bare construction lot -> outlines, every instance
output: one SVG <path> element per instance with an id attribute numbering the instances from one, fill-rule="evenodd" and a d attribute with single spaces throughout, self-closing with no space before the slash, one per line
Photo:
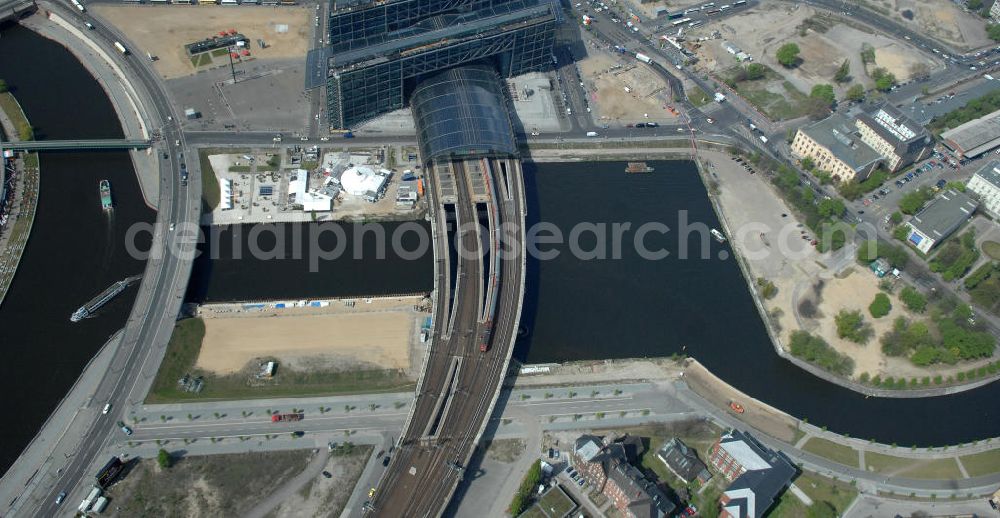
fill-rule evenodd
<path id="1" fill-rule="evenodd" d="M 234 305 L 213 305 L 201 310 L 205 325 L 205 336 L 195 367 L 220 375 L 234 374 L 259 358 L 276 358 L 283 367 L 302 371 L 315 370 L 349 371 L 367 368 L 409 370 L 411 365 L 411 349 L 418 341 L 420 314 L 412 309 L 421 299 L 416 297 L 371 300 L 369 304 L 358 299 L 353 307 L 337 301 L 327 307 L 309 308 L 291 308 L 237 312 Z"/>
<path id="2" fill-rule="evenodd" d="M 108 493 L 110 504 L 105 513 L 110 516 L 130 517 L 143 516 L 204 518 L 224 516 L 243 516 L 283 483 L 302 472 L 313 454 L 311 449 L 289 451 L 181 457 L 170 468 L 164 469 L 158 466 L 155 460 L 140 460 Z"/>
<path id="3" fill-rule="evenodd" d="M 974 13 L 967 13 L 955 2 L 948 0 L 868 0 L 867 3 L 891 20 L 902 23 L 910 29 L 962 49 L 972 49 L 993 43 L 986 34 L 984 19 Z M 987 8 L 992 2 L 983 2 Z"/>
<path id="4" fill-rule="evenodd" d="M 883 66 L 901 82 L 910 79 L 912 66 L 917 63 L 926 63 L 934 70 L 942 66 L 927 54 L 902 41 L 867 32 L 861 25 L 847 25 L 838 17 L 828 15 L 805 5 L 779 2 L 764 4 L 718 23 L 714 23 L 694 31 L 695 35 L 707 37 L 717 29 L 721 34 L 721 38 L 704 41 L 698 53 L 704 67 L 717 73 L 735 66 L 737 62 L 734 55 L 722 48 L 723 42 L 730 42 L 752 57 L 754 61 L 767 65 L 798 90 L 807 95 L 815 84 L 833 84 L 841 95 L 852 84 L 861 83 L 867 88 L 874 87 L 874 81 L 868 77 L 868 70 Z M 796 43 L 800 49 L 801 64 L 791 69 L 780 66 L 775 57 L 776 50 L 786 43 Z M 832 79 L 843 60 L 849 60 L 851 80 L 837 85 Z M 876 62 L 866 69 L 861 57 L 862 45 L 869 45 L 875 50 Z M 772 81 L 766 85 L 766 89 L 776 95 L 786 95 L 781 81 Z"/>
<path id="5" fill-rule="evenodd" d="M 295 7 L 269 8 L 265 7 L 237 8 L 218 6 L 147 6 L 136 6 L 105 4 L 94 4 L 91 9 L 123 32 L 143 54 L 147 52 L 159 58 L 153 66 L 166 80 L 195 73 L 196 69 L 185 49 L 185 45 L 217 35 L 221 31 L 234 29 L 248 37 L 252 44 L 252 55 L 260 59 L 282 59 L 295 58 L 303 61 L 309 46 L 310 31 L 314 28 L 310 22 L 308 9 Z M 259 39 L 265 40 L 267 47 L 262 49 L 255 43 Z"/>
<path id="6" fill-rule="evenodd" d="M 666 108 L 670 98 L 670 89 L 663 81 L 644 65 L 638 63 L 633 59 L 626 59 L 599 49 L 587 48 L 588 54 L 578 65 L 591 105 L 596 107 L 596 112 L 592 114 L 594 119 L 604 123 L 625 124 L 643 121 L 654 121 L 663 124 L 671 124 L 676 122 L 675 117 Z"/>

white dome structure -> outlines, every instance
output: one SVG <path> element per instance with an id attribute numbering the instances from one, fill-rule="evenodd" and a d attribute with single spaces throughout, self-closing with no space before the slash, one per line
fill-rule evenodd
<path id="1" fill-rule="evenodd" d="M 380 174 L 371 168 L 366 166 L 357 166 L 349 168 L 342 173 L 340 180 L 341 185 L 346 193 L 355 196 L 361 196 L 372 197 L 377 195 L 383 188 L 387 180 L 387 175 Z"/>

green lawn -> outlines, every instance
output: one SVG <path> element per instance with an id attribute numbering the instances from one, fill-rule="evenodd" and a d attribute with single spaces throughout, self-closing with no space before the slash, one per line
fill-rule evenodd
<path id="1" fill-rule="evenodd" d="M 899 457 L 870 452 L 865 453 L 866 468 L 876 472 L 921 479 L 954 479 L 961 478 L 961 474 L 955 462 L 952 458 L 924 460 Z"/>
<path id="2" fill-rule="evenodd" d="M 781 75 L 771 69 L 767 68 L 764 78 L 750 81 L 740 81 L 735 84 L 736 91 L 772 119 L 791 119 L 806 114 L 805 105 L 806 95 L 797 89 L 789 82 L 784 80 Z M 734 78 L 739 71 L 740 65 L 723 72 L 724 77 Z M 767 89 L 776 85 L 779 80 L 783 90 L 781 94 Z"/>
<path id="3" fill-rule="evenodd" d="M 852 448 L 821 438 L 814 437 L 808 440 L 804 445 L 802 449 L 833 461 L 847 466 L 858 467 L 858 452 Z"/>
<path id="4" fill-rule="evenodd" d="M 1000 260 L 1000 242 L 992 241 L 984 241 L 981 246 L 982 251 L 991 258 L 995 260 Z"/>
<path id="5" fill-rule="evenodd" d="M 2 92 L 0 95 L 0 107 L 6 114 L 16 128 L 18 135 L 8 136 L 8 138 L 16 138 L 23 141 L 34 140 L 33 128 L 30 124 L 14 95 L 9 92 Z"/>
<path id="6" fill-rule="evenodd" d="M 221 200 L 221 192 L 218 180 L 209 160 L 210 155 L 214 154 L 227 153 L 223 150 L 207 149 L 201 149 L 199 152 L 199 160 L 201 172 L 202 184 L 202 193 L 203 211 L 207 213 L 212 211 L 217 208 Z"/>
<path id="7" fill-rule="evenodd" d="M 688 89 L 687 92 L 689 101 L 696 107 L 700 107 L 709 104 L 714 99 L 697 86 Z"/>
<path id="8" fill-rule="evenodd" d="M 943 459 L 933 459 L 919 462 L 912 468 L 899 473 L 899 475 L 910 478 L 942 480 L 949 479 L 959 479 L 963 478 L 957 464 L 953 458 L 945 458 Z"/>
<path id="9" fill-rule="evenodd" d="M 837 510 L 838 514 L 842 514 L 858 495 L 858 491 L 848 483 L 834 480 L 809 471 L 803 471 L 801 475 L 795 480 L 795 484 L 815 502 L 822 501 L 828 502 Z"/>
<path id="10" fill-rule="evenodd" d="M 225 56 L 229 52 L 227 48 L 218 48 L 220 49 L 215 49 L 211 51 L 211 56 L 214 57 L 218 57 Z"/>
<path id="11" fill-rule="evenodd" d="M 193 66 L 196 68 L 212 64 L 212 57 L 207 53 L 202 53 L 190 57 L 190 60 Z"/>
<path id="12" fill-rule="evenodd" d="M 963 456 L 960 458 L 969 475 L 973 477 L 985 475 L 1000 472 L 1000 447 L 986 452 Z"/>
<path id="13" fill-rule="evenodd" d="M 387 370 L 372 370 L 347 372 L 282 370 L 279 374 L 280 383 L 252 386 L 248 384 L 248 377 L 245 373 L 221 376 L 200 371 L 194 367 L 200 350 L 205 331 L 204 321 L 195 318 L 178 321 L 170 340 L 165 356 L 149 393 L 146 398 L 147 403 L 166 403 L 188 401 L 204 401 L 282 397 L 299 397 L 341 394 L 359 394 L 384 392 L 409 391 L 415 389 L 415 383 L 405 377 L 402 372 Z M 204 389 L 199 393 L 192 393 L 181 390 L 176 381 L 186 374 L 204 376 Z"/>

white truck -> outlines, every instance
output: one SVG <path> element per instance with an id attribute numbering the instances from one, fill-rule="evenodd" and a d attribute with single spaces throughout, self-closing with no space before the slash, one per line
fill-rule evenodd
<path id="1" fill-rule="evenodd" d="M 598 135 L 598 133 L 593 131 L 590 131 L 586 133 L 587 138 L 588 137 L 597 137 Z"/>
<path id="2" fill-rule="evenodd" d="M 720 103 L 725 101 L 726 98 L 723 94 L 719 92 L 715 92 L 714 97 L 715 101 Z"/>
<path id="3" fill-rule="evenodd" d="M 114 44 L 115 48 L 123 55 L 127 55 L 128 53 L 128 49 L 120 42 L 115 40 Z"/>
<path id="4" fill-rule="evenodd" d="M 650 57 L 641 53 L 636 53 L 635 57 L 640 61 L 644 62 L 645 63 L 650 64 L 652 61 Z"/>
<path id="5" fill-rule="evenodd" d="M 88 495 L 81 503 L 78 508 L 79 513 L 86 513 L 90 509 L 92 504 L 103 494 L 101 488 L 94 486 Z"/>
<path id="6" fill-rule="evenodd" d="M 763 135 L 760 135 L 759 138 L 762 142 L 766 144 L 768 141 L 767 137 Z"/>

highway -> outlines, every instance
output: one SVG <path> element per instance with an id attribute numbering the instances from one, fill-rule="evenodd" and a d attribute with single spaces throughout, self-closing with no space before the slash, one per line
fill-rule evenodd
<path id="1" fill-rule="evenodd" d="M 75 440 L 82 436 L 78 449 L 57 472 L 48 477 L 29 494 L 15 501 L 11 509 L 38 516 L 52 516 L 56 514 L 55 498 L 61 490 L 69 493 L 68 501 L 85 491 L 87 481 L 92 480 L 91 466 L 98 461 L 96 456 L 121 436 L 116 423 L 130 407 L 141 404 L 151 379 L 147 373 L 157 367 L 173 327 L 190 272 L 195 241 L 181 239 L 180 233 L 166 231 L 168 224 L 196 223 L 199 217 L 200 179 L 197 173 L 197 159 L 193 160 L 192 177 L 187 187 L 181 186 L 180 175 L 184 136 L 173 121 L 174 116 L 166 93 L 143 59 L 118 54 L 112 45 L 114 41 L 126 41 L 122 35 L 99 19 L 76 11 L 68 4 L 40 3 L 43 7 L 69 20 L 88 21 L 96 27 L 88 34 L 113 56 L 118 56 L 118 63 L 134 80 L 138 80 L 137 90 L 144 91 L 142 103 L 156 111 L 154 123 L 162 125 L 161 133 L 167 143 L 177 141 L 182 144 L 168 154 L 168 159 L 159 161 L 161 177 L 158 210 L 151 257 L 147 262 L 140 290 L 125 328 L 123 340 L 91 401 L 97 408 L 109 402 L 114 410 L 104 417 L 95 411 L 86 429 L 68 433 L 65 440 Z"/>

